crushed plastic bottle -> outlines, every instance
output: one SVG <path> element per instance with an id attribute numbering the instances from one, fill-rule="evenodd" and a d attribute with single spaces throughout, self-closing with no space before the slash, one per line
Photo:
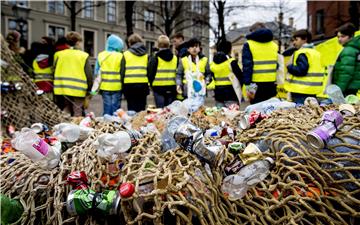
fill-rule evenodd
<path id="1" fill-rule="evenodd" d="M 182 116 L 176 116 L 169 120 L 163 133 L 161 137 L 162 143 L 162 151 L 165 151 L 176 148 L 178 146 L 174 138 L 174 135 L 179 126 L 189 120 L 187 119 L 189 118 Z"/>
<path id="2" fill-rule="evenodd" d="M 237 200 L 243 198 L 246 194 L 249 188 L 254 186 L 265 179 L 269 174 L 271 165 L 274 164 L 274 160 L 268 156 L 265 160 L 259 160 L 241 168 L 239 172 L 236 174 L 225 177 L 222 184 L 221 189 L 223 193 L 228 194 L 228 198 L 231 200 Z"/>
<path id="3" fill-rule="evenodd" d="M 108 160 L 108 161 L 113 162 L 120 157 L 124 157 L 128 154 L 125 153 L 130 149 L 132 145 L 132 141 L 130 136 L 127 132 L 123 131 L 120 131 L 112 134 L 106 133 L 102 134 L 95 140 L 94 145 L 94 146 L 97 150 L 97 155 Z"/>
<path id="4" fill-rule="evenodd" d="M 333 104 L 345 104 L 346 102 L 346 101 L 341 90 L 337 85 L 333 84 L 327 87 L 325 92 L 326 92 L 327 96 L 328 94 Z"/>
<path id="5" fill-rule="evenodd" d="M 189 112 L 187 108 L 185 107 L 184 103 L 178 100 L 176 100 L 166 107 L 166 108 L 170 110 L 170 112 L 176 115 L 181 116 L 187 116 Z"/>
<path id="6" fill-rule="evenodd" d="M 60 156 L 61 154 L 58 148 L 54 148 L 50 146 L 32 130 L 28 128 L 24 128 L 19 132 L 15 132 L 15 138 L 11 142 L 12 146 L 19 151 L 23 153 L 33 161 L 39 163 L 40 166 L 45 169 L 52 169 L 58 165 L 60 160 Z"/>
<path id="7" fill-rule="evenodd" d="M 81 126 L 75 124 L 67 123 L 62 123 L 55 125 L 53 128 L 53 136 L 54 136 L 61 142 L 72 142 L 84 140 L 87 138 L 94 129 L 89 127 Z"/>
<path id="8" fill-rule="evenodd" d="M 201 96 L 195 96 L 197 97 L 189 98 L 185 99 L 183 102 L 184 106 L 188 109 L 188 112 L 191 113 L 196 112 L 205 102 L 205 98 Z"/>

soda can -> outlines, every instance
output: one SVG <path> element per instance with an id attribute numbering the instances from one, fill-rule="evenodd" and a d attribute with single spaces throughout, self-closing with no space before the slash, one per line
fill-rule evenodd
<path id="1" fill-rule="evenodd" d="M 230 153 L 235 154 L 239 154 L 241 150 L 242 150 L 246 147 L 245 146 L 243 143 L 239 142 L 232 142 L 234 143 L 230 143 L 228 146 L 228 149 Z"/>
<path id="2" fill-rule="evenodd" d="M 66 207 L 69 214 L 73 216 L 78 215 L 83 215 L 87 213 L 92 207 L 93 199 L 95 195 L 95 191 L 94 191 L 90 189 L 82 189 L 78 190 L 73 190 L 68 194 L 66 203 Z"/>
<path id="3" fill-rule="evenodd" d="M 121 199 L 119 191 L 115 190 L 105 190 L 104 192 L 95 196 L 96 205 L 96 209 L 100 211 L 102 213 L 106 215 L 116 215 L 119 207 L 120 199 Z"/>
<path id="4" fill-rule="evenodd" d="M 336 133 L 337 129 L 341 124 L 343 122 L 343 118 L 341 114 L 337 111 L 333 110 L 328 110 L 330 111 L 325 111 L 323 115 L 321 124 L 313 130 L 306 135 L 307 139 L 308 143 L 309 141 L 310 146 L 316 149 L 323 149 L 328 140 Z"/>
<path id="5" fill-rule="evenodd" d="M 222 164 L 223 161 L 225 157 L 225 153 L 224 148 L 221 144 L 207 145 L 204 144 L 204 140 L 202 136 L 203 135 L 199 136 L 197 140 L 195 140 L 193 147 L 191 151 L 191 152 L 195 154 L 199 160 L 210 164 L 211 166 L 216 167 Z"/>
<path id="6" fill-rule="evenodd" d="M 67 183 L 73 186 L 73 188 L 80 189 L 87 189 L 88 187 L 88 180 L 85 172 L 83 171 L 74 171 L 70 173 L 67 178 Z"/>

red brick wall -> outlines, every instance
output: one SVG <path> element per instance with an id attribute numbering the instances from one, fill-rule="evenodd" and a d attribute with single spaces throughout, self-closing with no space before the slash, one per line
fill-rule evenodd
<path id="1" fill-rule="evenodd" d="M 335 35 L 335 29 L 341 25 L 351 20 L 349 13 L 350 1 L 307 1 L 308 23 L 308 28 L 311 30 L 314 40 L 332 37 Z M 318 10 L 324 10 L 324 26 L 323 33 L 316 33 L 316 14 Z M 311 24 L 309 24 L 309 18 L 311 15 Z"/>

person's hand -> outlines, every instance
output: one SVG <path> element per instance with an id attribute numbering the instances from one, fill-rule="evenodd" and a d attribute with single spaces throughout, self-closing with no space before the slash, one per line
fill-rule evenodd
<path id="1" fill-rule="evenodd" d="M 183 93 L 182 89 L 180 85 L 177 85 L 176 88 L 176 90 L 178 94 L 182 94 Z"/>

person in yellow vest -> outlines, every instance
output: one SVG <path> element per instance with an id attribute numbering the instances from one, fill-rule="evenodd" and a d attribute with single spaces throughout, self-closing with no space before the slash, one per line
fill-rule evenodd
<path id="1" fill-rule="evenodd" d="M 34 76 L 33 78 L 34 82 L 38 88 L 38 89 L 43 91 L 46 96 L 50 99 L 53 100 L 53 76 L 52 59 L 53 55 L 50 51 L 50 47 L 46 44 L 39 42 L 34 42 L 31 46 L 31 51 L 33 51 L 33 56 L 35 57 L 33 60 L 32 64 L 32 68 Z"/>
<path id="2" fill-rule="evenodd" d="M 149 89 L 147 72 L 148 58 L 147 51 L 142 38 L 137 34 L 131 34 L 128 39 L 128 43 L 130 47 L 127 51 L 124 52 L 123 57 L 121 63 L 121 71 L 122 87 L 124 95 L 127 101 L 127 107 L 129 111 L 133 111 L 137 112 L 145 110 L 146 104 L 146 98 L 149 93 Z"/>
<path id="3" fill-rule="evenodd" d="M 120 71 L 121 61 L 123 56 L 122 52 L 124 45 L 122 39 L 116 35 L 112 34 L 107 38 L 106 49 L 98 54 L 97 60 L 95 66 L 95 75 L 100 77 L 100 84 L 99 88 L 103 99 L 103 115 L 107 114 L 112 115 L 116 110 L 120 108 L 121 104 L 121 93 L 122 85 L 120 75 Z M 94 82 L 94 86 L 97 84 Z M 97 78 L 94 79 L 97 80 Z"/>
<path id="4" fill-rule="evenodd" d="M 150 58 L 148 67 L 148 71 L 149 83 L 151 84 L 155 99 L 155 103 L 157 108 L 162 108 L 168 105 L 173 102 L 176 98 L 176 83 L 175 81 L 178 59 L 172 52 L 170 48 L 170 42 L 169 38 L 165 35 L 160 35 L 158 38 L 157 43 L 159 51 L 154 56 Z"/>
<path id="5" fill-rule="evenodd" d="M 217 107 L 226 107 L 232 104 L 240 104 L 238 98 L 234 89 L 231 81 L 228 74 L 233 73 L 240 82 L 242 78 L 242 72 L 240 68 L 236 59 L 230 57 L 232 46 L 231 42 L 227 41 L 220 41 L 217 46 L 217 52 L 214 56 L 213 62 L 210 65 L 210 69 L 213 74 L 213 77 L 215 81 L 215 98 Z"/>
<path id="6" fill-rule="evenodd" d="M 276 74 L 277 76 L 278 45 L 273 42 L 273 34 L 271 30 L 266 28 L 263 23 L 257 22 L 250 27 L 250 31 L 251 33 L 246 36 L 247 40 L 243 47 L 242 53 L 243 75 L 243 81 L 246 86 L 247 94 L 251 104 L 257 103 L 268 99 L 272 97 L 276 96 Z M 251 88 L 257 86 L 255 96 L 251 90 Z"/>
<path id="7" fill-rule="evenodd" d="M 206 89 L 206 85 L 210 83 L 212 75 L 210 69 L 208 58 L 203 55 L 200 50 L 201 42 L 196 38 L 191 38 L 187 43 L 188 50 L 187 55 L 183 57 L 179 61 L 176 77 L 177 93 L 181 94 L 185 97 L 191 98 L 197 96 L 203 97 L 205 101 Z M 187 76 L 185 75 L 191 73 L 196 77 L 193 82 L 189 82 Z M 189 90 L 188 85 L 192 86 Z M 195 73 L 201 73 L 196 75 Z"/>
<path id="8" fill-rule="evenodd" d="M 89 60 L 89 54 L 81 50 L 79 50 L 82 39 L 81 35 L 76 32 L 72 31 L 65 35 L 70 48 L 56 52 L 54 56 L 54 92 L 55 96 L 63 96 L 64 108 L 63 110 L 69 113 L 73 116 L 84 116 L 84 104 L 85 98 L 89 93 L 92 86 L 92 69 Z"/>
<path id="9" fill-rule="evenodd" d="M 314 97 L 321 92 L 324 78 L 324 69 L 321 62 L 320 53 L 313 48 L 313 44 L 309 44 L 311 41 L 311 33 L 307 30 L 304 29 L 296 31 L 293 35 L 293 45 L 297 48 L 287 66 L 288 73 L 290 74 L 285 83 L 285 89 L 291 93 L 291 97 L 292 101 L 298 104 L 304 104 L 304 100 L 308 97 Z"/>

